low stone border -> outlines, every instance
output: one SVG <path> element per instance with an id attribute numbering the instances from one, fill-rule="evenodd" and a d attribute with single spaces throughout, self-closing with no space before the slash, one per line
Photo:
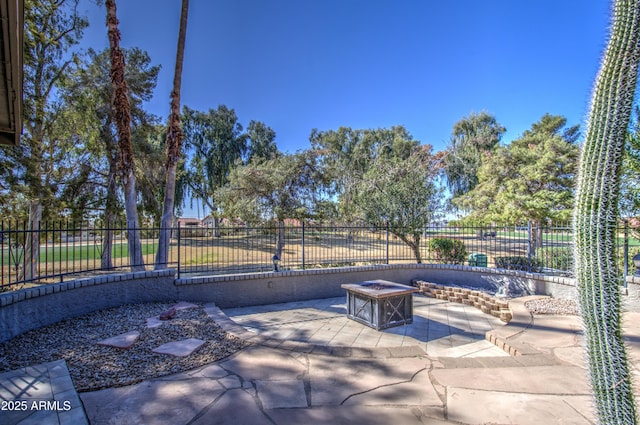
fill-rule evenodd
<path id="1" fill-rule="evenodd" d="M 543 355 L 539 351 L 527 344 L 515 340 L 515 337 L 519 336 L 533 325 L 533 315 L 525 306 L 526 301 L 538 299 L 541 296 L 530 296 L 519 298 L 510 303 L 510 308 L 513 317 L 508 326 L 491 330 L 486 333 L 485 338 L 512 356 L 537 355 Z"/>
<path id="2" fill-rule="evenodd" d="M 495 297 L 481 291 L 458 287 L 437 284 L 420 280 L 415 280 L 411 283 L 419 289 L 420 293 L 428 297 L 459 303 L 475 307 L 484 313 L 489 314 L 501 320 L 506 323 L 510 322 L 513 316 L 507 300 Z"/>

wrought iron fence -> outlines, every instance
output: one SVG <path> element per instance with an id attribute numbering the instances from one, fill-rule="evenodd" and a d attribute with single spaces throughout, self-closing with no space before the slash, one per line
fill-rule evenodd
<path id="1" fill-rule="evenodd" d="M 85 222 L 81 223 L 69 222 L 41 223 L 31 226 L 26 223 L 13 223 L 1 222 L 0 227 L 0 290 L 19 288 L 25 285 L 59 282 L 71 276 L 75 278 L 79 276 L 113 272 L 130 268 L 127 234 L 129 230 L 125 225 L 101 227 Z M 158 228 L 141 228 L 143 258 L 146 263 L 152 264 L 153 255 L 157 248 Z M 172 266 L 178 264 L 173 261 Z"/>
<path id="2" fill-rule="evenodd" d="M 319 225 L 302 223 L 295 226 L 286 226 L 282 232 L 284 244 L 278 256 L 277 270 L 285 270 L 378 264 L 413 263 L 420 261 L 426 263 L 449 263 L 522 270 L 542 273 L 570 275 L 572 267 L 572 238 L 570 224 L 554 224 L 537 227 L 531 223 L 515 226 L 467 227 L 448 225 L 432 225 L 418 232 L 419 248 L 413 249 L 403 240 L 401 234 L 388 227 Z M 0 223 L 0 290 L 16 289 L 27 285 L 57 282 L 68 278 L 130 269 L 126 226 L 99 226 L 89 223 L 42 223 L 31 228 L 25 223 Z M 273 271 L 274 267 L 273 257 L 277 252 L 279 228 L 272 226 L 251 227 L 247 226 L 219 227 L 197 225 L 173 227 L 168 266 L 177 269 L 179 275 L 223 274 Z M 640 241 L 631 235 L 625 223 L 618 229 L 616 246 L 621 274 L 628 275 L 632 256 L 640 252 Z M 157 227 L 140 228 L 143 257 L 147 269 L 153 268 L 159 231 Z"/>

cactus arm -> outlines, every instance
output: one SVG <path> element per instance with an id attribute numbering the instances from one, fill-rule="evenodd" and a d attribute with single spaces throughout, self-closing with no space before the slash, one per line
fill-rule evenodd
<path id="1" fill-rule="evenodd" d="M 575 269 L 579 302 L 584 330 L 588 369 L 598 421 L 602 424 L 637 424 L 637 414 L 632 391 L 631 378 L 621 328 L 622 314 L 619 287 L 620 282 L 614 258 L 614 247 L 622 153 L 633 104 L 640 58 L 640 0 L 615 0 L 613 8 L 613 19 L 610 37 L 594 87 L 588 121 L 586 137 L 581 154 L 574 211 Z"/>

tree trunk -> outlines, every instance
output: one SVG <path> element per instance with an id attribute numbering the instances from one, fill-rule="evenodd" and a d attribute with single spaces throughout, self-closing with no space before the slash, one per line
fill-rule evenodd
<path id="1" fill-rule="evenodd" d="M 528 229 L 527 231 L 529 244 L 527 250 L 527 256 L 530 258 L 535 258 L 537 249 L 543 247 L 543 228 L 541 222 L 537 221 L 531 221 L 531 219 L 528 223 Z"/>
<path id="2" fill-rule="evenodd" d="M 107 156 L 109 163 L 109 167 L 107 179 L 106 197 L 105 210 L 103 216 L 104 235 L 102 243 L 101 264 L 101 268 L 110 270 L 113 266 L 112 256 L 113 234 L 112 229 L 116 222 L 117 192 L 117 147 L 110 136 L 103 132 L 103 139 L 107 148 Z"/>
<path id="3" fill-rule="evenodd" d="M 104 220 L 105 229 L 104 230 L 104 234 L 102 242 L 101 264 L 101 268 L 107 270 L 113 268 L 112 257 L 113 236 L 113 232 L 109 227 L 113 225 L 111 221 Z"/>
<path id="4" fill-rule="evenodd" d="M 24 239 L 24 246 L 23 267 L 18 280 L 30 281 L 38 278 L 38 270 L 40 247 L 40 226 L 42 218 L 42 205 L 38 199 L 30 201 L 28 228 Z"/>
<path id="5" fill-rule="evenodd" d="M 188 13 L 188 0 L 182 0 L 182 4 L 173 86 L 171 97 L 171 105 L 166 142 L 166 181 L 164 194 L 163 211 L 160 227 L 160 232 L 155 264 L 155 270 L 166 269 L 168 265 L 169 248 L 175 200 L 176 172 L 177 164 L 180 154 L 183 135 L 180 120 L 180 100 L 181 82 Z"/>
<path id="6" fill-rule="evenodd" d="M 640 57 L 640 0 L 616 0 L 612 9 L 613 21 L 610 37 L 595 84 L 584 145 L 581 153 L 574 211 L 575 271 L 578 298 L 584 331 L 588 370 L 599 424 L 637 424 L 637 418 L 632 381 L 622 331 L 622 312 L 619 286 L 620 280 L 614 251 L 617 225 L 620 169 L 636 87 Z"/>
<path id="7" fill-rule="evenodd" d="M 422 262 L 421 254 L 420 249 L 420 236 L 414 236 L 413 240 L 409 239 L 405 234 L 398 233 L 390 231 L 406 244 L 410 247 L 416 259 L 417 264 L 421 264 Z"/>
<path id="8" fill-rule="evenodd" d="M 214 237 L 218 238 L 221 236 L 220 229 L 220 221 L 219 217 L 214 217 L 214 234 L 213 232 Z"/>
<path id="9" fill-rule="evenodd" d="M 417 264 L 421 264 L 422 262 L 421 254 L 420 252 L 420 248 L 419 244 L 411 243 L 409 245 L 413 252 L 416 259 Z"/>
<path id="10" fill-rule="evenodd" d="M 131 142 L 131 134 L 130 123 L 131 119 L 130 108 L 125 77 L 125 68 L 124 55 L 119 45 L 120 37 L 115 0 L 106 0 L 108 36 L 110 44 L 111 58 L 111 79 L 114 90 L 112 103 L 118 135 L 118 143 L 120 156 L 119 171 L 124 190 L 130 267 L 132 271 L 140 271 L 145 269 L 142 253 L 137 211 L 137 195 L 135 187 L 135 174 L 133 154 Z"/>
<path id="11" fill-rule="evenodd" d="M 278 259 L 282 260 L 282 252 L 285 245 L 285 229 L 284 220 L 277 220 L 277 229 L 276 250 L 275 255 L 277 255 Z"/>

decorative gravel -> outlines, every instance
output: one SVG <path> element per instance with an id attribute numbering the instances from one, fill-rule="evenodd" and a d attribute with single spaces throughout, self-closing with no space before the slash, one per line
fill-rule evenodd
<path id="1" fill-rule="evenodd" d="M 225 332 L 203 311 L 202 307 L 178 310 L 175 317 L 156 328 L 146 328 L 146 319 L 157 316 L 172 307 L 176 303 L 151 303 L 124 306 L 97 312 L 30 331 L 0 345 L 0 372 L 62 359 L 66 361 L 73 383 L 78 391 L 88 391 L 133 384 L 148 379 L 186 371 L 224 358 L 247 346 L 246 342 Z M 151 352 L 162 344 L 189 338 L 196 338 L 206 341 L 197 351 L 186 357 L 179 357 Z M 132 331 L 138 331 L 141 337 L 131 348 L 123 349 L 97 345 L 98 341 Z"/>
<path id="2" fill-rule="evenodd" d="M 525 302 L 524 304 L 527 309 L 534 314 L 544 314 L 567 315 L 579 315 L 578 305 L 575 301 L 561 298 L 545 298 L 543 299 L 538 299 Z"/>

